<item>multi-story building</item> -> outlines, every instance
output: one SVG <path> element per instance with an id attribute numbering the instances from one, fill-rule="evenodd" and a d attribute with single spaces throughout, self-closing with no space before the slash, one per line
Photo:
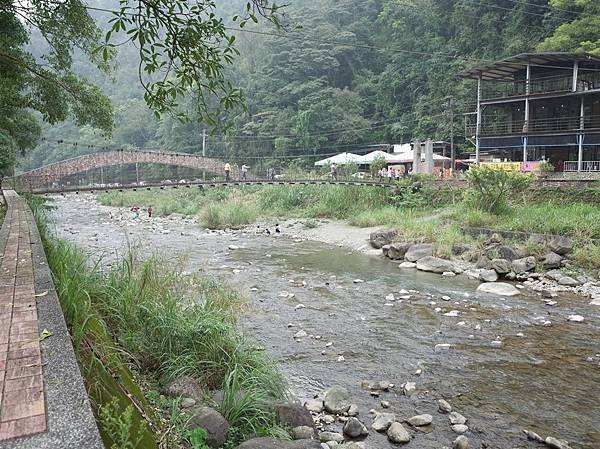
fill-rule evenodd
<path id="1" fill-rule="evenodd" d="M 532 162 L 545 160 L 553 164 L 557 170 L 576 172 L 600 172 L 600 58 L 587 54 L 553 53 L 537 53 L 533 54 L 522 54 L 466 71 L 461 75 L 477 80 L 477 111 L 466 115 L 466 136 L 475 140 L 475 158 L 478 164 L 484 155 L 497 160 L 523 162 L 523 167 L 532 166 Z"/>

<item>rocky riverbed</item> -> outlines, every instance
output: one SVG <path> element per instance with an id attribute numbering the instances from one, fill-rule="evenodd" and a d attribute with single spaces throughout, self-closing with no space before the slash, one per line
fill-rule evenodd
<path id="1" fill-rule="evenodd" d="M 539 443 L 526 437 L 522 429 L 569 442 L 571 448 L 592 449 L 600 448 L 600 408 L 597 397 L 600 390 L 600 307 L 589 304 L 590 300 L 568 292 L 558 292 L 551 302 L 541 294 L 517 283 L 520 294 L 511 298 L 476 291 L 481 282 L 462 276 L 445 276 L 398 267 L 398 262 L 349 250 L 339 242 L 326 243 L 306 240 L 306 236 L 282 225 L 282 236 L 259 234 L 252 229 L 242 232 L 212 232 L 181 216 L 135 220 L 128 210 L 99 206 L 91 195 L 56 197 L 54 217 L 58 234 L 110 263 L 115 254 L 124 253 L 131 242 L 144 254 L 156 252 L 168 257 L 186 256 L 186 271 L 202 269 L 227 279 L 247 295 L 251 306 L 243 320 L 245 331 L 277 359 L 298 398 L 309 402 L 321 431 L 344 434 L 344 427 L 368 448 L 376 449 L 392 447 L 390 440 L 410 439 L 406 446 L 422 449 L 452 447 L 459 435 L 466 437 L 470 448 L 486 447 L 504 449 L 539 447 Z M 346 390 L 346 399 L 360 425 L 344 410 L 340 416 L 326 409 L 326 392 L 334 387 Z M 453 420 L 440 403 L 442 399 L 467 421 Z"/>

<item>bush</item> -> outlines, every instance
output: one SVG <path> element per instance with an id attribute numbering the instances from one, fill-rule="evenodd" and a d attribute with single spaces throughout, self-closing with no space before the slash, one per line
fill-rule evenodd
<path id="1" fill-rule="evenodd" d="M 533 181 L 532 175 L 518 172 L 501 170 L 494 169 L 486 166 L 471 167 L 466 174 L 466 177 L 470 187 L 466 200 L 468 205 L 474 208 L 495 214 L 498 214 L 506 211 L 508 206 L 508 197 L 521 192 L 530 187 Z"/>

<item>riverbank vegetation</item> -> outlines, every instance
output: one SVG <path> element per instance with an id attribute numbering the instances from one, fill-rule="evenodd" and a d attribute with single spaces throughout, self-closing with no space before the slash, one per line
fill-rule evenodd
<path id="1" fill-rule="evenodd" d="M 403 239 L 437 242 L 442 255 L 448 255 L 453 244 L 472 239 L 460 231 L 462 226 L 489 228 L 530 233 L 567 235 L 575 240 L 579 249 L 585 247 L 586 251 L 576 251 L 575 256 L 584 267 L 600 267 L 600 260 L 588 256 L 599 249 L 591 241 L 600 239 L 600 209 L 597 205 L 600 198 L 600 188 L 592 188 L 574 193 L 570 191 L 547 191 L 533 188 L 527 178 L 517 176 L 512 184 L 502 190 L 498 198 L 498 191 L 489 193 L 451 183 L 440 184 L 424 176 L 415 184 L 411 181 L 401 181 L 395 190 L 373 187 L 321 185 L 291 186 L 276 186 L 204 189 L 177 189 L 165 191 L 127 192 L 115 192 L 99 195 L 100 202 L 105 205 L 121 207 L 150 204 L 159 215 L 178 213 L 197 218 L 202 225 L 211 228 L 242 228 L 258 219 L 321 218 L 344 220 L 352 225 L 362 227 L 385 226 L 395 228 Z M 495 196 L 494 207 L 489 209 L 490 202 L 485 200 L 489 194 Z"/>
<path id="2" fill-rule="evenodd" d="M 171 381 L 187 376 L 197 379 L 205 390 L 207 403 L 214 405 L 230 424 L 229 439 L 224 447 L 229 448 L 254 435 L 284 435 L 285 431 L 276 425 L 272 403 L 286 397 L 285 382 L 273 364 L 264 353 L 241 335 L 236 325 L 236 318 L 245 305 L 238 292 L 222 282 L 203 274 L 185 275 L 175 267 L 183 266 L 152 257 L 143 261 L 136 257 L 135 249 L 105 270 L 101 261 L 94 263 L 76 246 L 57 239 L 49 232 L 43 206 L 38 198 L 31 202 L 39 227 L 59 298 L 68 324 L 106 446 L 110 448 L 158 447 L 163 448 L 191 447 L 201 449 L 201 444 L 190 445 L 192 440 L 199 441 L 197 433 L 192 435 L 186 431 L 186 416 L 179 411 L 178 398 L 168 398 L 160 394 Z M 224 401 L 212 404 L 211 394 L 221 390 Z"/>

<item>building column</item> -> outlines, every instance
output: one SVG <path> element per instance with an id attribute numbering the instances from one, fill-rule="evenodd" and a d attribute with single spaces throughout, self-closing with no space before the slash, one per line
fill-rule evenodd
<path id="1" fill-rule="evenodd" d="M 528 159 L 527 156 L 527 150 L 528 136 L 524 135 L 526 136 L 523 136 L 523 162 L 526 163 Z"/>
<path id="2" fill-rule="evenodd" d="M 425 151 L 426 169 L 428 174 L 433 174 L 434 165 L 433 152 L 433 141 L 430 139 L 428 139 L 425 144 Z"/>
<path id="3" fill-rule="evenodd" d="M 580 107 L 580 111 L 579 126 L 580 132 L 578 135 L 578 155 L 577 172 L 581 172 L 583 168 L 583 144 L 585 135 L 584 132 L 585 119 L 584 116 L 584 97 L 585 96 L 581 95 Z"/>
<path id="4" fill-rule="evenodd" d="M 480 165 L 480 138 L 481 118 L 482 120 L 481 113 L 481 92 L 482 76 L 480 72 L 478 76 L 477 89 L 477 111 L 476 134 L 475 138 L 476 142 L 476 165 Z"/>
<path id="5" fill-rule="evenodd" d="M 577 91 L 578 71 L 578 60 L 574 61 L 573 69 L 572 82 L 572 91 L 575 92 Z"/>
<path id="6" fill-rule="evenodd" d="M 416 140 L 415 140 L 413 144 L 413 174 L 418 173 L 420 172 L 421 154 L 421 145 L 420 141 Z"/>

